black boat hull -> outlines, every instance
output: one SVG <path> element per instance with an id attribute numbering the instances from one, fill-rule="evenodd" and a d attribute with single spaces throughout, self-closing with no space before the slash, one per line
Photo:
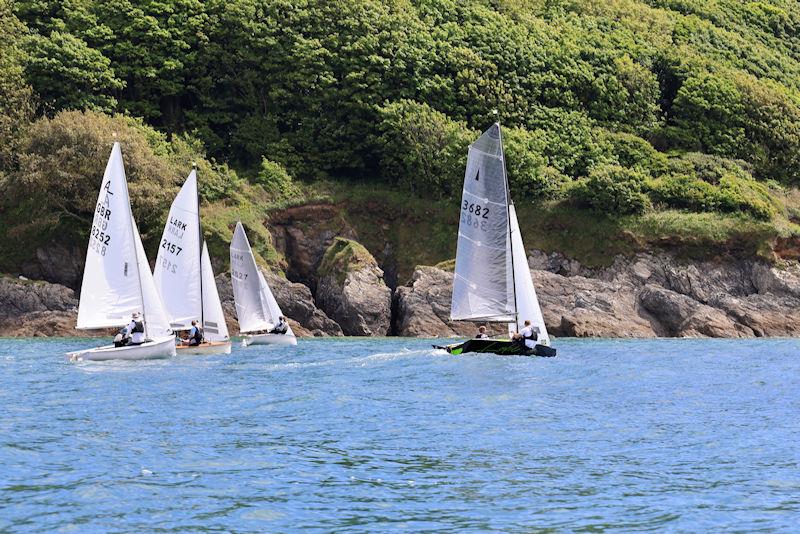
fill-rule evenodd
<path id="1" fill-rule="evenodd" d="M 531 356 L 552 357 L 556 356 L 556 349 L 542 345 L 537 345 L 532 349 L 525 347 L 520 342 L 504 339 L 471 339 L 461 343 L 442 346 L 434 345 L 434 348 L 447 350 L 450 354 L 457 355 L 469 353 L 489 353 L 501 355 L 514 355 Z"/>

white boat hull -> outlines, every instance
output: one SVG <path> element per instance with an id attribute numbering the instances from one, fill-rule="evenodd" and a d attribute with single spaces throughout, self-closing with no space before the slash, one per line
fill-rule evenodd
<path id="1" fill-rule="evenodd" d="M 168 358 L 176 355 L 175 343 L 173 335 L 152 340 L 139 345 L 129 345 L 121 347 L 115 347 L 111 345 L 98 347 L 82 351 L 77 351 L 66 354 L 70 361 L 95 361 L 118 360 L 142 360 L 161 359 Z"/>
<path id="2" fill-rule="evenodd" d="M 297 340 L 295 336 L 291 334 L 259 334 L 255 335 L 246 336 L 242 342 L 242 346 L 246 347 L 252 345 L 263 345 L 286 346 L 293 346 L 297 345 Z"/>
<path id="3" fill-rule="evenodd" d="M 177 355 L 206 355 L 227 354 L 231 354 L 232 344 L 229 340 L 224 342 L 205 342 L 199 345 L 191 346 L 178 344 L 176 347 Z"/>

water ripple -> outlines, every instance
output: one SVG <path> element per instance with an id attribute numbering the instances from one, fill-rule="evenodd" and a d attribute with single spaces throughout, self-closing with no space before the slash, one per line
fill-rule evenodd
<path id="1" fill-rule="evenodd" d="M 112 531 L 374 531 L 403 529 L 417 531 L 601 531 L 794 530 L 800 506 L 800 395 L 800 343 L 796 340 L 559 340 L 558 359 L 481 356 L 459 358 L 431 348 L 429 341 L 401 339 L 302 340 L 296 349 L 234 348 L 233 355 L 146 362 L 64 363 L 63 353 L 83 347 L 84 340 L 0 340 L 0 531 L 61 532 Z"/>

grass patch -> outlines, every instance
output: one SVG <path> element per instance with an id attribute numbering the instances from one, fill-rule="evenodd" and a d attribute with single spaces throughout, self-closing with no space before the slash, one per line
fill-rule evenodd
<path id="1" fill-rule="evenodd" d="M 318 272 L 319 276 L 326 276 L 332 274 L 336 277 L 338 283 L 342 284 L 347 273 L 357 270 L 367 265 L 376 263 L 375 259 L 365 247 L 356 241 L 340 237 L 336 237 L 331 245 L 327 248 L 319 265 Z"/>

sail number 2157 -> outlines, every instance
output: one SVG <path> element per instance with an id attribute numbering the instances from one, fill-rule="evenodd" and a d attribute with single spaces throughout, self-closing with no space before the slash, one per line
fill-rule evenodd
<path id="1" fill-rule="evenodd" d="M 160 247 L 177 256 L 182 251 L 182 247 L 176 245 L 176 244 L 172 243 L 165 239 L 163 239 Z"/>

